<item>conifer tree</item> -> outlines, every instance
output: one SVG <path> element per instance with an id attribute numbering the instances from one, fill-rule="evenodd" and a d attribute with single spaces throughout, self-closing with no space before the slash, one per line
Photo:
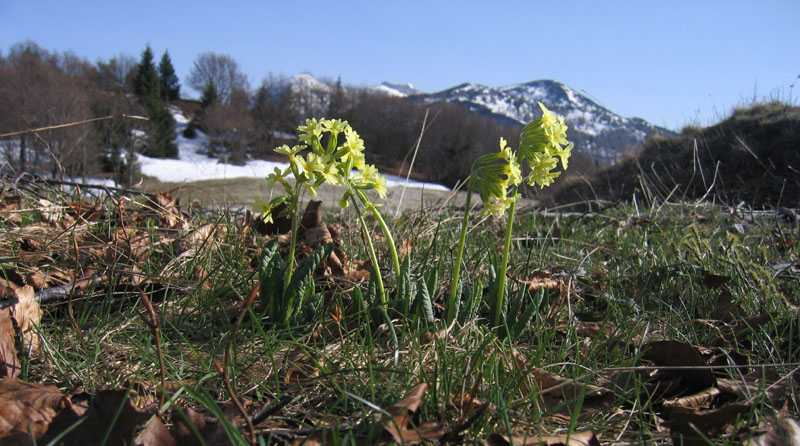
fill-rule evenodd
<path id="1" fill-rule="evenodd" d="M 168 109 L 167 104 L 162 97 L 160 80 L 154 64 L 152 51 L 148 45 L 142 55 L 134 85 L 134 91 L 139 100 L 145 108 L 149 119 L 148 144 L 145 154 L 149 156 L 160 158 L 176 157 L 178 153 L 177 147 L 174 141 L 175 135 L 175 122 Z"/>
<path id="2" fill-rule="evenodd" d="M 170 59 L 168 52 L 165 51 L 158 66 L 158 73 L 160 82 L 162 98 L 167 101 L 179 99 L 180 83 Z"/>
<path id="3" fill-rule="evenodd" d="M 134 94 L 144 103 L 152 98 L 156 97 L 160 98 L 160 84 L 159 77 L 153 62 L 153 54 L 149 44 L 142 54 L 141 60 L 139 64 L 134 84 Z"/>
<path id="4" fill-rule="evenodd" d="M 334 89 L 329 98 L 327 113 L 327 116 L 334 118 L 341 118 L 345 108 L 345 93 L 341 81 L 341 77 L 339 77 L 334 85 Z"/>
<path id="5" fill-rule="evenodd" d="M 220 98 L 215 82 L 213 80 L 209 80 L 204 89 L 201 98 L 201 107 L 203 110 L 219 102 Z"/>

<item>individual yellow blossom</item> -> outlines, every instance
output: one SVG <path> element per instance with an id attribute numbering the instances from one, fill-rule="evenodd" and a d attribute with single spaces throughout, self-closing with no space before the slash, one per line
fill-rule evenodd
<path id="1" fill-rule="evenodd" d="M 356 131 L 349 127 L 345 129 L 345 136 L 346 140 L 345 145 L 351 152 L 359 152 L 359 153 L 364 151 L 364 143 Z"/>
<path id="2" fill-rule="evenodd" d="M 261 198 L 257 197 L 253 206 L 253 210 L 259 214 L 259 218 L 265 223 L 274 223 L 273 216 L 273 212 L 277 206 L 285 201 L 286 196 L 279 196 L 279 197 L 272 199 L 269 203 L 265 203 Z"/>
<path id="3" fill-rule="evenodd" d="M 556 153 L 559 157 L 561 161 L 562 166 L 562 170 L 566 170 L 568 167 L 568 161 L 571 154 L 571 151 L 574 146 L 573 142 L 568 144 L 568 145 L 562 148 L 557 148 Z"/>
<path id="4" fill-rule="evenodd" d="M 274 167 L 274 171 L 267 176 L 267 183 L 270 188 L 274 187 L 275 183 L 280 183 L 284 188 L 287 192 L 291 191 L 291 187 L 286 180 L 286 176 L 289 174 L 290 168 L 286 168 L 283 172 L 278 166 Z"/>
<path id="5" fill-rule="evenodd" d="M 305 176 L 305 178 L 311 180 L 324 169 L 325 165 L 323 158 L 312 152 L 307 154 L 305 158 L 301 155 L 296 155 L 296 163 L 299 174 Z"/>
<path id="6" fill-rule="evenodd" d="M 323 166 L 318 172 L 319 175 L 323 177 L 325 181 L 332 185 L 337 185 L 341 183 L 338 169 L 331 156 L 326 154 L 320 156 L 320 162 L 322 162 Z"/>
<path id="7" fill-rule="evenodd" d="M 334 136 L 345 131 L 346 128 L 350 128 L 348 122 L 338 119 L 331 119 L 329 120 L 323 120 L 321 124 L 323 128 L 329 132 Z"/>
<path id="8" fill-rule="evenodd" d="M 299 137 L 300 141 L 304 142 L 305 144 L 312 145 L 316 137 L 317 142 L 322 134 L 323 128 L 320 122 L 313 118 L 306 120 L 306 124 L 298 127 L 298 130 L 302 133 Z"/>
<path id="9" fill-rule="evenodd" d="M 285 144 L 276 148 L 273 150 L 277 153 L 288 156 L 291 162 L 293 162 L 295 156 L 300 152 L 308 146 L 302 145 L 296 145 L 290 148 L 288 145 Z"/>
<path id="10" fill-rule="evenodd" d="M 373 185 L 375 190 L 378 194 L 381 199 L 385 198 L 387 193 L 386 183 L 386 179 L 383 175 L 378 175 Z"/>

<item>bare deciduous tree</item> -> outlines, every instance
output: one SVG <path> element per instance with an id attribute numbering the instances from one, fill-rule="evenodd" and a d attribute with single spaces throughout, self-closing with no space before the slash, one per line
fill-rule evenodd
<path id="1" fill-rule="evenodd" d="M 201 54 L 195 59 L 193 67 L 186 80 L 186 84 L 198 92 L 202 92 L 210 82 L 213 82 L 223 102 L 227 102 L 232 92 L 236 90 L 248 91 L 249 87 L 249 83 L 246 75 L 240 71 L 238 64 L 231 56 L 223 54 L 218 54 L 211 52 L 206 52 Z"/>
<path id="2" fill-rule="evenodd" d="M 0 61 L 0 130 L 15 131 L 32 129 L 84 120 L 90 116 L 87 97 L 88 77 L 94 67 L 70 54 L 60 57 L 43 50 L 31 41 L 12 46 L 8 57 Z M 93 155 L 87 152 L 86 142 L 89 130 L 85 127 L 75 126 L 60 129 L 31 133 L 4 141 L 6 161 L 16 170 L 33 170 L 55 176 L 82 176 Z"/>

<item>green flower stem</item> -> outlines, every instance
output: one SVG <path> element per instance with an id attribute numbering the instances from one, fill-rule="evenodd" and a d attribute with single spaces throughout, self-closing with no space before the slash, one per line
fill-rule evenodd
<path id="1" fill-rule="evenodd" d="M 500 269 L 497 276 L 499 283 L 497 287 L 497 292 L 494 319 L 494 326 L 499 327 L 501 323 L 502 311 L 504 304 L 506 277 L 510 250 L 511 236 L 515 211 L 516 199 L 509 204 L 508 217 L 508 221 L 505 234 L 504 248 L 503 257 Z M 514 186 L 511 192 L 511 196 L 516 196 L 518 187 Z"/>
<path id="2" fill-rule="evenodd" d="M 461 265 L 465 246 L 468 222 L 471 203 L 472 189 L 471 184 L 467 191 L 467 195 L 465 204 L 464 215 L 462 222 L 461 231 L 451 286 L 450 293 L 447 305 L 446 322 L 448 327 L 456 317 L 457 299 L 461 298 L 457 294 Z"/>
<path id="3" fill-rule="evenodd" d="M 284 284 L 284 296 L 287 291 L 292 278 L 294 261 L 297 239 L 297 232 L 299 224 L 297 210 L 300 192 L 301 182 L 296 179 L 294 191 L 291 195 L 291 203 L 289 209 L 292 215 L 291 230 L 291 239 L 289 247 Z"/>
<path id="4" fill-rule="evenodd" d="M 388 314 L 388 304 L 375 250 L 365 221 L 356 201 L 355 196 L 357 194 L 363 204 L 371 210 L 380 224 L 385 237 L 389 243 L 395 265 L 395 269 L 396 275 L 399 275 L 400 268 L 398 258 L 393 239 L 388 227 L 377 209 L 368 199 L 362 191 L 354 188 L 348 183 L 348 187 L 357 193 L 351 194 L 351 199 L 366 237 L 370 257 L 374 267 L 374 271 L 377 275 L 377 282 L 379 291 L 381 298 L 381 312 L 388 327 L 394 348 L 393 362 L 396 367 L 399 361 L 399 345 L 395 329 L 391 319 Z"/>
<path id="5" fill-rule="evenodd" d="M 364 233 L 370 259 L 373 264 L 373 269 L 375 274 L 381 301 L 381 305 L 384 311 L 388 308 L 388 303 L 386 298 L 384 286 L 380 271 L 377 255 L 373 245 L 369 231 L 360 208 L 356 199 L 355 191 L 351 184 L 348 181 L 347 185 L 351 190 L 351 201 L 357 214 L 359 221 Z"/>
<path id="6" fill-rule="evenodd" d="M 356 190 L 363 204 L 371 210 L 374 216 L 378 222 L 388 243 L 394 264 L 395 276 L 396 278 L 400 273 L 400 262 L 393 237 L 389 228 L 376 206 L 373 205 L 361 190 Z"/>

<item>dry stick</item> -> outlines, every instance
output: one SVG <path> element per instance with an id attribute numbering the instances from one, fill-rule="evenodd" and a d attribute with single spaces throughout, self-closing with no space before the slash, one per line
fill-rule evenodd
<path id="1" fill-rule="evenodd" d="M 151 320 L 148 321 L 143 314 L 138 313 L 142 319 L 152 330 L 155 338 L 157 354 L 160 368 L 161 388 L 160 404 L 157 412 L 159 416 L 161 416 L 163 407 L 165 406 L 166 398 L 166 377 L 165 366 L 160 338 L 160 329 L 154 308 L 148 296 L 143 291 L 139 290 L 139 293 Z"/>
<path id="2" fill-rule="evenodd" d="M 404 196 L 408 183 L 415 161 L 421 142 L 423 136 L 426 129 L 426 125 L 429 109 L 426 109 L 422 125 L 420 132 L 407 173 L 406 178 L 401 194 L 400 198 L 396 207 L 395 217 L 396 219 L 399 215 L 402 203 Z"/>
<path id="3" fill-rule="evenodd" d="M 243 304 L 241 311 L 232 329 L 226 344 L 224 352 L 224 363 L 222 368 L 216 360 L 213 363 L 222 376 L 225 387 L 232 401 L 246 421 L 250 436 L 250 441 L 254 446 L 257 442 L 257 436 L 252 419 L 235 393 L 230 382 L 228 374 L 230 359 L 230 352 L 235 334 L 246 316 L 249 308 L 252 304 L 257 296 L 259 291 L 259 285 L 255 285 Z"/>
<path id="4" fill-rule="evenodd" d="M 125 118 L 143 120 L 148 120 L 148 118 L 136 115 L 120 114 L 113 114 L 107 116 L 68 123 L 37 128 L 0 134 L 0 138 L 29 133 L 33 133 L 41 131 L 51 130 L 74 126 L 90 123 L 98 121 L 116 118 Z"/>

